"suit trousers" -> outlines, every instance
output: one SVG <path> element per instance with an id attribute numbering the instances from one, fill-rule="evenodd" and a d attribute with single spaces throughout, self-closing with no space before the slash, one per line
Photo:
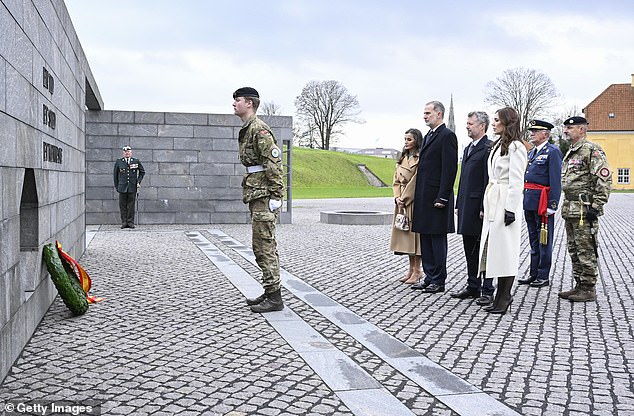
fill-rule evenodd
<path id="1" fill-rule="evenodd" d="M 122 225 L 134 225 L 135 209 L 136 193 L 119 193 L 119 205 Z"/>
<path id="2" fill-rule="evenodd" d="M 486 276 L 484 272 L 482 277 L 478 275 L 480 239 L 480 235 L 475 236 L 469 235 L 462 235 L 463 240 L 463 244 L 467 266 L 468 279 L 467 280 L 467 287 L 469 291 L 476 292 L 483 295 L 492 295 L 494 291 L 492 283 L 492 279 L 482 279 Z"/>
<path id="3" fill-rule="evenodd" d="M 448 246 L 447 239 L 447 234 L 420 234 L 421 244 L 422 265 L 425 275 L 425 282 L 432 284 L 436 284 L 444 287 L 447 275 L 446 263 Z"/>
<path id="4" fill-rule="evenodd" d="M 553 239 L 554 233 L 554 215 L 548 216 L 548 240 L 547 245 L 540 244 L 540 233 L 542 221 L 542 217 L 537 214 L 537 211 L 525 210 L 524 213 L 527 225 L 530 246 L 531 248 L 530 276 L 540 280 L 549 280 L 549 276 L 551 267 Z"/>

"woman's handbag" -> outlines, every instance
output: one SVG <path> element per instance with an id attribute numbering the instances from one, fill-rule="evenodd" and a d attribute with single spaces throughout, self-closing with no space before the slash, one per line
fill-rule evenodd
<path id="1" fill-rule="evenodd" d="M 401 208 L 395 218 L 394 227 L 395 228 L 402 231 L 409 231 L 410 229 L 410 221 L 406 214 L 405 209 Z"/>

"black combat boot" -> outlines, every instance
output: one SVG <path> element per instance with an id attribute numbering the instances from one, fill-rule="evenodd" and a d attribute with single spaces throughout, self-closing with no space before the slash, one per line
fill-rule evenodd
<path id="1" fill-rule="evenodd" d="M 513 297 L 511 295 L 511 291 L 513 284 L 514 276 L 509 276 L 505 277 L 498 277 L 498 284 L 499 300 L 496 307 L 494 309 L 488 310 L 489 313 L 496 314 L 505 314 L 513 301 Z"/>
<path id="2" fill-rule="evenodd" d="M 264 293 L 259 296 L 255 298 L 247 298 L 246 301 L 247 305 L 252 306 L 252 305 L 256 305 L 260 303 L 265 300 L 267 296 L 266 293 Z"/>
<path id="3" fill-rule="evenodd" d="M 266 298 L 260 303 L 256 305 L 251 306 L 251 311 L 258 313 L 263 313 L 283 310 L 284 306 L 281 295 L 281 290 L 277 289 L 276 291 L 266 294 Z"/>

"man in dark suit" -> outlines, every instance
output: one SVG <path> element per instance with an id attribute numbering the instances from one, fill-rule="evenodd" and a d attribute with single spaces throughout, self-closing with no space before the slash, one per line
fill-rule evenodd
<path id="1" fill-rule="evenodd" d="M 529 127 L 532 143 L 535 147 L 528 153 L 528 164 L 525 174 L 525 186 L 523 205 L 531 249 L 531 259 L 529 276 L 518 280 L 518 284 L 528 284 L 532 287 L 542 287 L 550 285 L 549 276 L 551 265 L 553 236 L 554 232 L 554 215 L 557 210 L 561 194 L 561 188 L 562 154 L 558 147 L 548 142 L 551 130 L 554 126 L 548 122 L 540 120 L 530 120 Z"/>
<path id="2" fill-rule="evenodd" d="M 421 289 L 427 293 L 439 293 L 445 290 L 447 250 L 447 234 L 455 232 L 454 217 L 454 197 L 453 188 L 457 170 L 457 139 L 455 134 L 445 126 L 443 120 L 445 108 L 439 101 L 433 101 L 426 104 L 423 115 L 426 124 L 430 129 L 425 137 L 420 153 L 414 200 L 414 207 L 412 223 L 412 231 L 420 233 L 423 270 L 426 276 L 424 280 L 412 286 L 413 289 Z"/>
<path id="3" fill-rule="evenodd" d="M 134 228 L 135 204 L 137 191 L 145 174 L 145 171 L 139 159 L 132 157 L 132 150 L 130 146 L 125 146 L 123 149 L 123 157 L 116 160 L 114 166 L 113 176 L 115 189 L 119 194 L 119 204 L 121 220 L 122 223 L 121 228 Z"/>
<path id="4" fill-rule="evenodd" d="M 492 142 L 485 134 L 489 124 L 489 116 L 483 111 L 473 111 L 468 114 L 467 125 L 467 132 L 472 141 L 465 149 L 463 154 L 459 186 L 456 202 L 457 220 L 458 218 L 457 233 L 462 235 L 464 249 L 467 265 L 467 286 L 459 292 L 454 292 L 449 296 L 459 299 L 478 298 L 477 303 L 481 305 L 487 305 L 491 303 L 494 290 L 491 279 L 482 280 L 485 276 L 478 276 L 480 239 L 484 210 L 483 204 L 484 192 L 488 182 L 487 160 Z"/>

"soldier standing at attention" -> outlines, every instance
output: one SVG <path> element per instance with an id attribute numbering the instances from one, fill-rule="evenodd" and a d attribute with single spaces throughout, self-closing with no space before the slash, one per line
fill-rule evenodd
<path id="1" fill-rule="evenodd" d="M 284 306 L 281 296 L 280 270 L 279 259 L 275 237 L 275 224 L 281 208 L 284 189 L 281 153 L 270 127 L 255 115 L 260 103 L 258 92 L 254 88 L 244 87 L 234 91 L 234 114 L 241 118 L 243 125 L 239 133 L 239 159 L 246 168 L 242 183 L 243 191 L 243 202 L 249 206 L 252 224 L 252 247 L 256 261 L 263 273 L 262 282 L 264 293 L 255 299 L 246 299 L 253 312 L 261 313 L 282 310 Z"/>
<path id="2" fill-rule="evenodd" d="M 564 134 L 569 138 L 570 148 L 563 160 L 562 175 L 562 190 L 565 196 L 562 206 L 562 216 L 565 220 L 568 248 L 572 263 L 573 274 L 576 284 L 572 290 L 559 293 L 559 297 L 574 302 L 596 301 L 595 287 L 598 273 L 598 267 L 596 234 L 598 230 L 598 217 L 603 214 L 603 206 L 608 200 L 612 182 L 610 169 L 604 152 L 601 147 L 587 140 L 586 135 L 588 123 L 584 117 L 574 116 L 564 121 Z"/>
<path id="3" fill-rule="evenodd" d="M 539 120 L 530 120 L 529 129 L 532 143 L 535 147 L 528 152 L 528 164 L 525 174 L 523 207 L 528 231 L 531 254 L 529 276 L 518 280 L 518 284 L 528 284 L 532 287 L 544 287 L 550 284 L 549 278 L 551 266 L 553 237 L 554 237 L 554 215 L 557 210 L 561 194 L 561 177 L 562 155 L 558 147 L 548 142 L 551 129 L 555 127 L 549 122 Z"/>
<path id="4" fill-rule="evenodd" d="M 132 157 L 132 150 L 130 146 L 126 146 L 122 148 L 123 152 L 123 157 L 115 161 L 113 175 L 115 188 L 119 194 L 119 204 L 121 220 L 122 223 L 121 228 L 135 228 L 134 222 L 135 210 L 135 203 L 138 189 L 145 174 L 145 171 L 139 159 Z"/>

